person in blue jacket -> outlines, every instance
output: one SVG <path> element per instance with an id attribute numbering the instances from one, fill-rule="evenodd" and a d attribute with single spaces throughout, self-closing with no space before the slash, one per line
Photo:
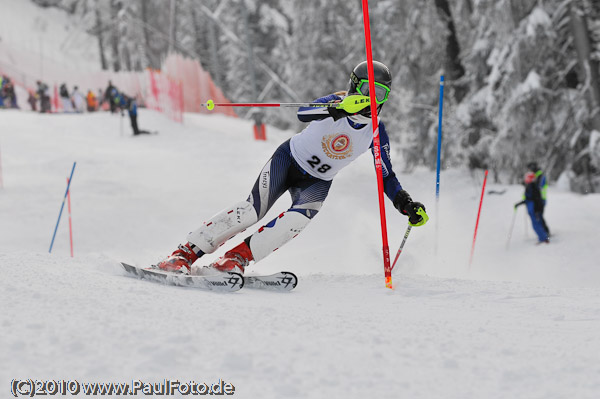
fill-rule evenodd
<path id="1" fill-rule="evenodd" d="M 335 107 L 303 107 L 298 110 L 298 120 L 309 123 L 305 129 L 280 145 L 260 173 L 248 198 L 224 209 L 187 236 L 187 242 L 174 251 L 172 255 L 157 265 L 162 270 L 192 273 L 191 265 L 200 257 L 214 251 L 231 238 L 262 219 L 278 198 L 287 191 L 291 194 L 292 203 L 290 208 L 260 228 L 207 267 L 220 272 L 233 271 L 243 273 L 250 261 L 258 262 L 299 234 L 318 213 L 328 194 L 333 179 L 338 172 L 368 150 L 373 150 L 373 131 L 370 105 L 352 115 Z M 379 129 L 384 187 L 385 193 L 399 211 L 408 217 L 409 223 L 414 226 L 424 225 L 428 219 L 423 203 L 414 201 L 401 185 L 393 171 L 390 159 L 390 144 L 384 123 L 379 121 Z M 352 94 L 369 95 L 369 86 L 366 61 L 356 66 L 350 76 L 348 91 L 328 95 L 315 100 L 320 103 L 335 103 Z M 390 71 L 383 63 L 373 62 L 377 108 L 380 112 L 389 95 L 392 81 Z"/>
<path id="2" fill-rule="evenodd" d="M 549 243 L 549 231 L 543 217 L 543 213 L 545 205 L 545 201 L 543 193 L 545 193 L 546 189 L 540 189 L 541 179 L 537 179 L 544 174 L 538 174 L 530 170 L 530 171 L 525 174 L 524 178 L 525 192 L 523 201 L 516 203 L 515 208 L 521 205 L 525 204 L 532 223 L 532 226 L 538 238 L 538 243 Z M 537 165 L 531 165 L 530 163 L 529 169 L 537 169 Z M 544 176 L 544 185 L 546 180 Z"/>
<path id="3" fill-rule="evenodd" d="M 150 134 L 151 132 L 144 130 L 140 130 L 138 126 L 137 119 L 137 100 L 133 97 L 129 97 L 125 95 L 122 95 L 123 103 L 123 107 L 126 107 L 128 110 L 128 114 L 130 118 L 131 126 L 133 131 L 133 135 L 136 136 L 142 134 Z"/>
<path id="4" fill-rule="evenodd" d="M 542 206 L 540 214 L 541 221 L 544 228 L 548 234 L 548 236 L 552 236 L 543 215 L 545 207 L 547 202 L 548 188 L 548 184 L 546 176 L 536 162 L 529 162 L 527 166 L 529 171 L 535 173 L 535 181 L 540 191 L 541 196 L 542 200 Z"/>

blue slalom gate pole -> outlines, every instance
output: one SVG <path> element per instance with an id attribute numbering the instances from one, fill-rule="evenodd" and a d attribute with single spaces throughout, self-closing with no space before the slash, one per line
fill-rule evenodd
<path id="1" fill-rule="evenodd" d="M 437 153 L 437 159 L 436 182 L 436 202 L 439 198 L 440 175 L 441 163 L 441 155 L 442 133 L 443 104 L 444 79 L 443 74 L 440 78 L 439 110 L 438 132 Z"/>
<path id="2" fill-rule="evenodd" d="M 434 241 L 435 243 L 435 253 L 437 253 L 437 249 L 439 218 L 439 197 L 440 181 L 441 159 L 442 131 L 443 107 L 444 76 L 442 74 L 440 77 L 439 106 L 438 134 L 437 151 L 437 157 L 436 180 L 436 208 L 435 212 L 436 218 L 436 237 Z"/>
<path id="3" fill-rule="evenodd" d="M 67 196 L 69 192 L 70 186 L 76 165 L 76 162 L 74 162 L 70 176 L 68 182 L 66 191 L 63 199 L 58 218 L 54 231 L 54 232 L 50 246 L 49 251 L 49 253 L 51 253 L 59 224 L 64 207 Z"/>

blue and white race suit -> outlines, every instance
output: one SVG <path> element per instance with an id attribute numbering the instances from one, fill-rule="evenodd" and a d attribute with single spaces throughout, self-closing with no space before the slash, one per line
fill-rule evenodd
<path id="1" fill-rule="evenodd" d="M 248 198 L 224 210 L 205 223 L 202 227 L 188 236 L 188 241 L 206 253 L 214 252 L 220 245 L 262 218 L 284 192 L 289 191 L 292 198 L 292 204 L 290 208 L 265 225 L 245 240 L 252 252 L 255 261 L 260 260 L 301 232 L 310 221 L 318 212 L 327 196 L 333 179 L 338 172 L 369 149 L 373 150 L 373 131 L 371 123 L 358 124 L 346 117 L 335 121 L 329 114 L 326 108 L 301 107 L 298 111 L 299 121 L 309 122 L 308 126 L 289 140 L 280 145 L 261 171 Z M 391 167 L 389 139 L 384 125 L 381 121 L 379 127 L 384 188 L 386 195 L 393 201 L 396 195 L 402 188 Z M 324 104 L 334 100 L 342 100 L 339 96 L 332 94 L 315 100 Z"/>

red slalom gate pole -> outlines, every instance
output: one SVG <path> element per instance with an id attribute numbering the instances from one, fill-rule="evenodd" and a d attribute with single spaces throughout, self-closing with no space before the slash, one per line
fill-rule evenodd
<path id="1" fill-rule="evenodd" d="M 476 223 L 472 246 L 471 251 L 469 263 L 469 269 L 471 266 L 475 245 L 476 238 L 477 234 L 481 211 L 483 198 L 484 197 L 486 182 L 487 182 L 488 170 L 485 170 L 485 172 L 483 184 L 480 201 L 479 206 Z"/>
<path id="2" fill-rule="evenodd" d="M 384 266 L 385 281 L 386 287 L 392 289 L 392 278 L 391 273 L 390 258 L 385 211 L 382 168 L 381 150 L 378 125 L 377 106 L 371 106 L 371 111 L 373 130 L 373 144 L 377 181 L 380 215 L 382 238 L 382 246 Z M 365 40 L 368 72 L 370 104 L 376 104 L 375 87 L 370 27 L 368 7 L 368 0 L 362 0 L 363 21 L 365 34 Z"/>
<path id="3" fill-rule="evenodd" d="M 71 207 L 70 194 L 70 190 L 69 190 L 67 195 L 68 201 L 68 209 L 69 229 L 70 245 L 70 249 L 71 257 L 74 257 L 73 250 L 73 239 L 72 228 Z M 69 178 L 67 178 L 67 183 L 69 186 Z"/>

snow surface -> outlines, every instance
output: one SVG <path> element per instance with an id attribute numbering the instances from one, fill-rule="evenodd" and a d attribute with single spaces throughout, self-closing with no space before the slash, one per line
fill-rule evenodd
<path id="1" fill-rule="evenodd" d="M 12 378 L 67 379 L 88 382 L 175 379 L 214 382 L 220 378 L 236 386 L 235 398 L 597 398 L 600 391 L 600 250 L 595 246 L 600 212 L 600 195 L 581 196 L 550 187 L 547 221 L 554 234 L 551 245 L 536 246 L 534 236 L 520 207 L 508 250 L 507 241 L 515 203 L 521 199 L 522 187 L 488 183 L 472 266 L 468 264 L 483 174 L 472 176 L 461 170 L 442 171 L 439 209 L 436 213 L 434 173 L 424 170 L 404 175 L 398 155 L 396 171 L 411 196 L 427 205 L 431 220 L 426 226 L 413 229 L 394 272 L 395 290 L 384 288 L 377 196 L 372 158 L 366 154 L 339 174 L 323 209 L 301 235 L 247 272 L 266 273 L 282 269 L 296 272 L 301 279 L 296 290 L 288 294 L 244 290 L 233 294 L 219 294 L 147 282 L 126 276 L 116 263 L 121 260 L 146 265 L 170 254 L 188 233 L 222 208 L 246 197 L 259 171 L 279 144 L 294 133 L 268 128 L 269 141 L 253 141 L 250 122 L 216 115 L 187 115 L 182 126 L 157 113 L 140 109 L 140 128 L 160 131 L 158 135 L 132 137 L 127 119 L 111 114 L 47 115 L 5 109 L 0 114 L 0 155 L 3 186 L 0 190 L 0 391 L 5 398 Z M 69 257 L 68 218 L 66 206 L 51 255 L 48 249 L 73 162 L 78 161 L 70 190 L 75 258 Z M 405 232 L 406 220 L 385 200 L 392 258 Z M 291 199 L 286 194 L 262 222 L 288 208 Z M 218 256 L 252 232 L 254 228 L 230 241 L 213 256 Z M 209 263 L 213 255 L 200 260 Z"/>

